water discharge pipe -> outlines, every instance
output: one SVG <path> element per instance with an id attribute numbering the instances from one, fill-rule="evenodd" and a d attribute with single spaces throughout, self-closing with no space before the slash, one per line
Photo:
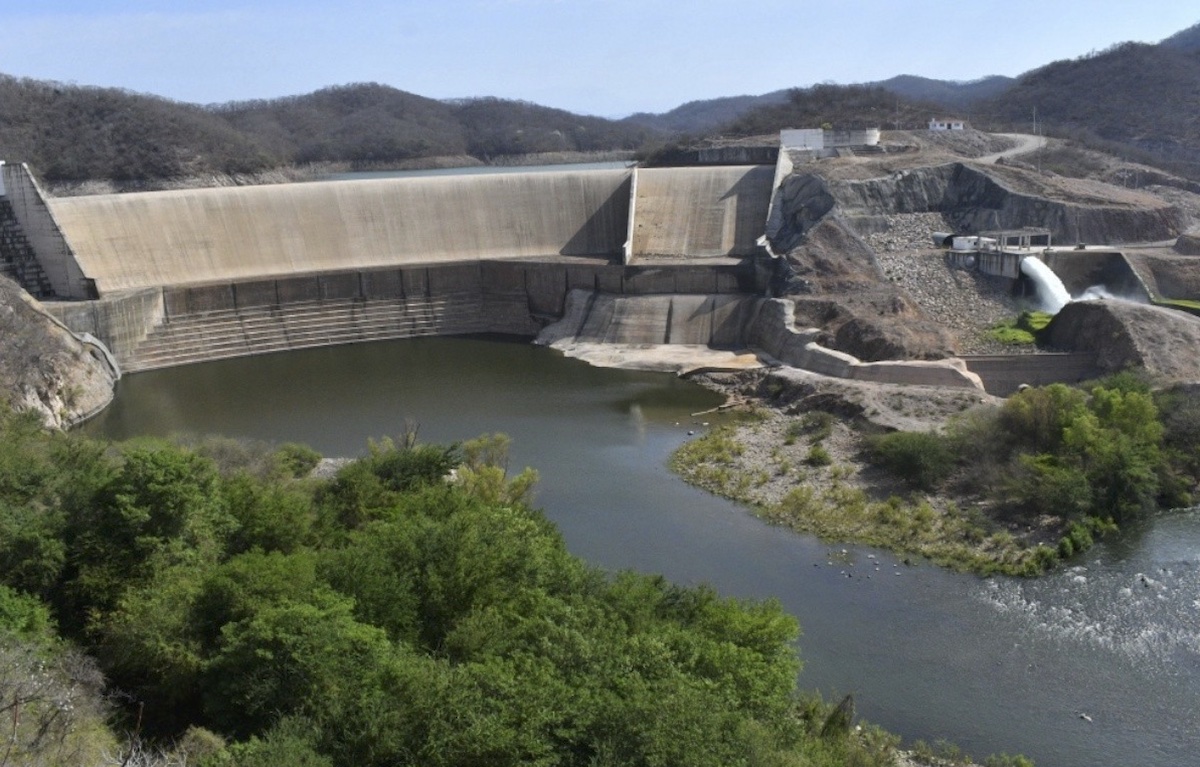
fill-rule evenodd
<path id="1" fill-rule="evenodd" d="M 1038 258 L 1030 256 L 1020 260 L 1020 271 L 1028 277 L 1034 283 L 1042 309 L 1050 314 L 1056 314 L 1073 299 L 1061 280 L 1047 265 Z"/>

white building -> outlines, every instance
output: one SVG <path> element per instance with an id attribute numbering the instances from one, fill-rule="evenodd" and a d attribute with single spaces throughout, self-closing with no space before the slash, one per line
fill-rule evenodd
<path id="1" fill-rule="evenodd" d="M 959 130 L 964 130 L 966 126 L 965 121 L 961 120 L 944 118 L 931 118 L 929 122 L 929 131 Z"/>
<path id="2" fill-rule="evenodd" d="M 843 130 L 831 130 L 819 129 L 785 129 L 780 132 L 781 146 L 786 150 L 804 150 L 821 151 L 827 149 L 872 146 L 878 145 L 881 137 L 879 128 Z"/>
<path id="3" fill-rule="evenodd" d="M 818 129 L 785 129 L 781 131 L 781 146 L 786 149 L 807 150 L 821 150 L 825 148 L 825 131 Z"/>

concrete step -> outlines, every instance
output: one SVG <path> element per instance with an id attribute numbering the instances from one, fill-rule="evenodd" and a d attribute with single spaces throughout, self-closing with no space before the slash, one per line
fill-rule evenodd
<path id="1" fill-rule="evenodd" d="M 288 327 L 319 323 L 329 318 L 349 316 L 362 319 L 419 317 L 432 316 L 464 306 L 474 308 L 481 304 L 477 298 L 456 300 L 448 299 L 417 304 L 400 302 L 349 303 L 341 305 L 328 303 L 309 307 L 301 307 L 298 311 L 274 309 L 270 311 L 250 310 L 243 315 L 224 312 L 173 318 L 153 331 L 152 334 L 171 334 L 179 338 L 189 334 L 210 335 L 285 323 Z"/>
<path id="2" fill-rule="evenodd" d="M 427 329 L 432 331 L 449 322 L 457 322 L 455 315 L 463 314 L 474 319 L 479 313 L 476 307 L 463 307 L 456 311 L 417 315 L 362 316 L 329 315 L 305 318 L 301 320 L 289 319 L 269 324 L 264 323 L 242 326 L 229 326 L 217 329 L 191 328 L 184 332 L 158 330 L 146 338 L 141 347 L 148 350 L 161 345 L 214 345 L 228 339 L 254 344 L 275 338 L 293 339 L 316 335 L 351 335 L 373 332 L 415 332 Z"/>
<path id="3" fill-rule="evenodd" d="M 426 332 L 385 332 L 364 333 L 354 339 L 343 336 L 295 339 L 284 341 L 198 350 L 190 352 L 166 351 L 152 355 L 140 355 L 136 358 L 128 360 L 124 366 L 125 372 L 135 372 L 160 368 L 256 354 L 352 343 L 413 338 L 424 336 L 465 334 L 480 331 L 479 325 L 472 323 L 457 327 L 445 327 L 430 329 Z"/>
<path id="4" fill-rule="evenodd" d="M 190 328 L 218 328 L 230 326 L 251 326 L 257 324 L 268 324 L 282 321 L 298 322 L 308 318 L 317 318 L 336 315 L 367 316 L 411 315 L 433 313 L 458 305 L 479 303 L 478 299 L 459 301 L 447 300 L 417 304 L 409 303 L 382 303 L 337 305 L 331 304 L 302 308 L 296 311 L 275 309 L 270 311 L 252 310 L 242 314 L 230 314 L 190 316 L 185 318 L 174 318 L 163 324 L 163 329 L 182 330 Z"/>
<path id="5" fill-rule="evenodd" d="M 253 342 L 258 339 L 279 336 L 296 336 L 393 329 L 399 330 L 434 327 L 459 314 L 477 316 L 480 308 L 478 304 L 464 304 L 416 313 L 405 311 L 362 313 L 325 312 L 321 314 L 298 317 L 283 316 L 269 321 L 261 320 L 243 323 L 225 323 L 217 326 L 191 325 L 184 327 L 160 327 L 148 335 L 142 346 L 148 349 L 160 344 L 211 343 L 223 339 L 238 338 Z"/>
<path id="6" fill-rule="evenodd" d="M 124 369 L 131 372 L 216 359 L 345 343 L 445 334 L 472 333 L 481 329 L 482 303 L 477 295 L 462 294 L 421 301 L 373 301 L 349 300 L 310 302 L 284 307 L 251 307 L 241 310 L 222 310 L 174 317 L 153 330 L 130 357 L 122 361 Z"/>

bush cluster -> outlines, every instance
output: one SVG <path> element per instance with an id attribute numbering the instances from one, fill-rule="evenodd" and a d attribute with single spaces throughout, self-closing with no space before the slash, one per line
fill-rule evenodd
<path id="1" fill-rule="evenodd" d="M 1089 547 L 1094 536 L 1158 507 L 1190 503 L 1200 472 L 1195 450 L 1200 444 L 1200 397 L 1188 388 L 1154 394 L 1138 376 L 1124 372 L 1083 390 L 1059 384 L 1020 391 L 996 409 L 975 411 L 953 422 L 942 432 L 894 432 L 869 439 L 869 448 L 876 461 L 915 490 L 934 491 L 942 488 L 987 496 L 995 503 L 1032 516 L 1049 515 L 1067 520 L 1069 527 L 1057 550 L 1065 557 Z"/>
<path id="2" fill-rule="evenodd" d="M 26 695 L 10 758 L 22 764 L 60 764 L 62 754 L 114 753 L 124 762 L 149 763 L 155 754 L 198 765 L 733 765 L 741 764 L 876 765 L 888 763 L 895 740 L 871 728 L 828 731 L 829 707 L 795 698 L 797 624 L 774 603 L 724 599 L 708 588 L 682 588 L 650 575 L 600 573 L 569 554 L 555 528 L 527 502 L 536 475 L 506 473 L 507 438 L 494 434 L 451 448 L 384 439 L 329 479 L 307 478 L 315 454 L 294 445 L 237 449 L 226 441 L 178 443 L 149 440 L 111 446 L 76 436 L 44 434 L 31 418 L 3 413 L 0 424 L 0 700 L 7 701 L 35 677 L 45 682 L 37 695 Z M 39 720 L 69 704 L 78 715 L 56 729 Z"/>

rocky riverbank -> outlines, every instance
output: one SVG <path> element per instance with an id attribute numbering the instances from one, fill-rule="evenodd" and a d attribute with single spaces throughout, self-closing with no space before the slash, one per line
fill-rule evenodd
<path id="1" fill-rule="evenodd" d="M 100 351 L 84 343 L 42 309 L 40 305 L 11 280 L 0 276 L 0 358 L 0 394 L 14 410 L 36 412 L 48 427 L 66 428 L 87 418 L 104 408 L 112 399 L 118 374 Z"/>

